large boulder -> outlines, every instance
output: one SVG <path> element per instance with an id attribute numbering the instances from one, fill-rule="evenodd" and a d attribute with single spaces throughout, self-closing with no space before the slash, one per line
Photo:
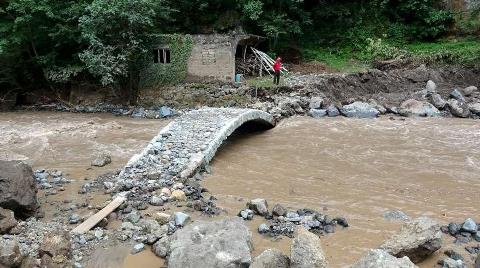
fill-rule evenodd
<path id="1" fill-rule="evenodd" d="M 353 103 L 348 105 L 344 105 L 341 109 L 341 113 L 347 117 L 364 118 L 372 118 L 376 117 L 381 113 L 371 105 L 367 103 L 357 101 Z"/>
<path id="2" fill-rule="evenodd" d="M 254 259 L 251 265 L 250 264 L 250 268 L 289 268 L 290 266 L 290 260 L 288 256 L 287 256 L 277 249 L 267 249 Z"/>
<path id="3" fill-rule="evenodd" d="M 168 267 L 173 268 L 219 267 L 248 267 L 252 261 L 250 253 L 252 249 L 251 241 L 252 235 L 240 217 L 211 222 L 199 221 L 175 232 L 171 239 L 169 250 Z"/>
<path id="4" fill-rule="evenodd" d="M 11 229 L 17 225 L 17 221 L 15 220 L 13 211 L 6 209 L 0 208 L 0 235 L 3 234 L 8 233 Z"/>
<path id="5" fill-rule="evenodd" d="M 38 190 L 36 184 L 31 167 L 28 165 L 20 161 L 0 161 L 0 207 L 12 210 L 17 217 L 24 218 L 35 215 L 38 205 L 36 194 Z"/>
<path id="6" fill-rule="evenodd" d="M 457 117 L 465 118 L 469 116 L 470 114 L 470 109 L 468 105 L 465 102 L 459 101 L 456 99 L 450 99 L 447 104 L 448 104 L 449 109 L 452 114 L 453 115 Z"/>
<path id="7" fill-rule="evenodd" d="M 435 221 L 427 217 L 421 217 L 405 223 L 399 232 L 383 243 L 379 248 L 386 251 L 390 254 L 397 257 L 401 257 L 408 256 L 414 263 L 418 263 L 439 249 L 440 249 L 442 241 L 442 233 L 440 230 L 440 225 Z"/>
<path id="8" fill-rule="evenodd" d="M 411 116 L 430 117 L 439 116 L 441 115 L 440 111 L 431 104 L 427 102 L 415 100 L 416 99 L 411 99 L 404 101 L 401 105 L 399 110 L 399 114 L 403 116 Z"/>
<path id="9" fill-rule="evenodd" d="M 0 238 L 0 267 L 18 267 L 21 263 L 24 257 L 21 253 L 20 250 L 18 242 L 14 240 L 5 239 L 1 237 Z"/>
<path id="10" fill-rule="evenodd" d="M 389 254 L 389 253 L 383 250 L 379 249 L 374 249 L 369 251 L 367 255 L 363 257 L 360 261 L 351 266 L 351 268 L 418 268 L 415 264 L 411 262 L 409 258 L 405 256 L 401 258 L 398 258 Z"/>
<path id="11" fill-rule="evenodd" d="M 451 97 L 455 99 L 456 99 L 461 102 L 465 102 L 465 99 L 463 95 L 458 89 L 454 89 L 450 94 L 450 98 Z"/>
<path id="12" fill-rule="evenodd" d="M 310 232 L 303 227 L 299 227 L 295 232 L 295 237 L 293 240 L 291 247 L 291 268 L 323 268 L 328 267 L 328 264 L 321 246 L 321 242 L 318 236 Z"/>

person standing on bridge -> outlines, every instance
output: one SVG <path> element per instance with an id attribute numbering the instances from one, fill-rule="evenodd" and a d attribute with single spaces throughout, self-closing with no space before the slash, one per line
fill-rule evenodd
<path id="1" fill-rule="evenodd" d="M 281 57 L 277 57 L 273 65 L 273 69 L 275 73 L 274 76 L 274 84 L 279 85 L 280 78 L 282 66 L 282 61 Z"/>

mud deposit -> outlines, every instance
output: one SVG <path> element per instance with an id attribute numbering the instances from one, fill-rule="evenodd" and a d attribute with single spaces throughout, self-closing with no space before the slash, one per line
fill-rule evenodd
<path id="1" fill-rule="evenodd" d="M 204 181 L 205 186 L 218 198 L 219 205 L 227 209 L 230 215 L 235 215 L 251 198 L 266 198 L 272 208 L 277 202 L 293 209 L 308 207 L 335 216 L 345 216 L 349 221 L 351 227 L 321 238 L 330 264 L 334 267 L 344 267 L 356 261 L 370 249 L 378 246 L 388 237 L 399 228 L 401 223 L 385 220 L 383 214 L 389 210 L 401 210 L 411 217 L 425 215 L 446 223 L 453 221 L 461 222 L 471 215 L 479 221 L 480 154 L 480 127 L 476 120 L 442 119 L 420 119 L 390 120 L 386 118 L 367 120 L 338 118 L 318 120 L 302 117 L 286 119 L 275 128 L 266 132 L 239 135 L 230 139 L 217 154 L 212 163 L 213 174 Z M 267 248 L 276 247 L 288 253 L 290 243 L 287 238 L 276 241 L 260 236 L 256 231 L 260 222 L 248 222 L 254 234 L 255 255 Z M 423 267 L 433 267 L 440 254 L 419 265 Z M 460 247 L 459 252 L 466 251 Z"/>

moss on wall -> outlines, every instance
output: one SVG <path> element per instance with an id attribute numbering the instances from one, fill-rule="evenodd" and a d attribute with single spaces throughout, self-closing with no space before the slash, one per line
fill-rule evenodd
<path id="1" fill-rule="evenodd" d="M 189 35 L 171 34 L 173 35 L 159 35 L 158 41 L 152 43 L 152 49 L 165 47 L 170 49 L 171 57 L 171 62 L 167 64 L 153 63 L 152 52 L 150 51 L 145 55 L 140 73 L 140 82 L 139 86 L 141 89 L 148 88 L 154 88 L 169 85 L 173 85 L 184 81 L 187 75 L 187 65 L 193 46 L 193 38 Z"/>

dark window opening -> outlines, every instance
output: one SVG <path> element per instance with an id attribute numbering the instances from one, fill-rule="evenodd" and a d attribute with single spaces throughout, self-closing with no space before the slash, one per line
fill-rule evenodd
<path id="1" fill-rule="evenodd" d="M 170 49 L 153 49 L 153 59 L 154 63 L 159 63 L 166 64 L 171 63 L 171 56 Z"/>

